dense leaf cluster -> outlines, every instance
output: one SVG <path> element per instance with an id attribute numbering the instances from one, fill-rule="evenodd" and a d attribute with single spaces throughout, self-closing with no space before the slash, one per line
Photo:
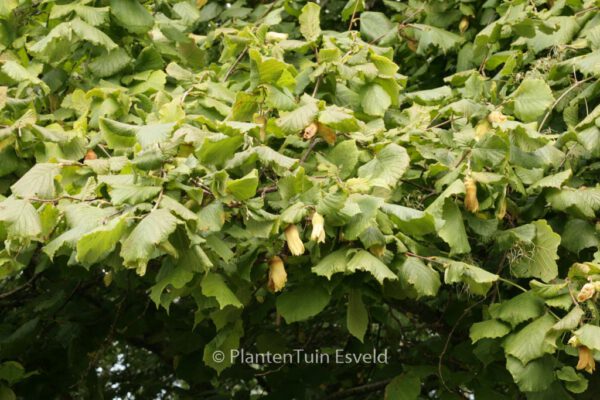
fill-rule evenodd
<path id="1" fill-rule="evenodd" d="M 4 0 L 0 6 L 0 398 L 224 398 L 314 399 L 331 398 L 442 399 L 546 399 L 595 398 L 598 387 L 594 358 L 600 356 L 600 316 L 596 305 L 600 286 L 600 259 L 597 214 L 600 209 L 600 11 L 597 2 L 577 0 L 398 1 L 342 0 L 303 1 L 109 0 Z M 359 353 L 388 350 L 392 356 L 388 365 L 251 365 L 214 360 L 213 353 L 239 348 L 258 352 L 310 351 Z"/>

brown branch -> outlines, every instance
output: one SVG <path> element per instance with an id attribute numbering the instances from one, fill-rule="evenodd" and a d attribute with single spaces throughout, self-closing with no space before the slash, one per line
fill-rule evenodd
<path id="1" fill-rule="evenodd" d="M 411 185 L 421 190 L 425 191 L 429 193 L 436 193 L 435 190 L 423 186 L 408 180 L 402 179 L 399 180 L 403 183 L 405 183 Z"/>
<path id="2" fill-rule="evenodd" d="M 17 293 L 22 290 L 31 285 L 40 275 L 39 272 L 38 274 L 34 274 L 27 282 L 22 285 L 7 292 L 3 293 L 0 294 L 0 299 L 3 299 L 9 297 L 14 294 Z"/>
<path id="3" fill-rule="evenodd" d="M 351 31 L 353 26 L 355 22 L 355 18 L 357 10 L 359 4 L 359 0 L 356 0 L 352 15 L 351 15 L 348 31 Z"/>
<path id="4" fill-rule="evenodd" d="M 263 196 L 267 193 L 277 192 L 278 188 L 275 184 L 274 186 L 270 186 L 264 187 L 264 188 L 260 190 L 261 196 L 261 197 L 265 197 Z"/>
<path id="5" fill-rule="evenodd" d="M 576 82 L 563 92 L 552 104 L 546 113 L 538 129 L 538 132 L 540 132 L 550 116 L 555 106 L 569 93 L 580 85 L 592 79 L 592 77 L 589 77 L 585 79 L 580 81 Z"/>
<path id="6" fill-rule="evenodd" d="M 97 201 L 106 203 L 110 203 L 108 201 L 100 197 L 90 198 L 85 199 L 74 196 L 66 195 L 62 195 L 58 197 L 53 199 L 43 199 L 36 197 L 29 197 L 25 199 L 36 202 L 47 203 L 56 203 L 62 200 L 72 200 L 84 202 L 90 202 Z"/>
<path id="7" fill-rule="evenodd" d="M 240 54 L 235 61 L 228 70 L 222 80 L 224 82 L 228 80 L 229 78 L 233 73 L 245 55 L 248 51 L 249 47 L 245 47 L 243 51 Z"/>
<path id="8" fill-rule="evenodd" d="M 445 343 L 442 351 L 439 356 L 438 361 L 438 375 L 442 384 L 447 391 L 451 392 L 455 392 L 447 386 L 445 380 L 444 380 L 442 371 L 443 359 L 448 349 L 449 344 L 456 329 L 459 324 L 466 315 L 474 308 L 482 303 L 488 298 L 487 294 L 485 297 L 470 306 L 466 308 L 456 321 L 452 327 L 449 333 Z"/>
<path id="9" fill-rule="evenodd" d="M 338 392 L 326 397 L 326 400 L 330 400 L 343 399 L 348 398 L 353 396 L 376 392 L 381 390 L 387 386 L 392 379 L 388 379 L 381 381 L 367 384 L 344 390 Z"/>
<path id="10" fill-rule="evenodd" d="M 314 148 L 316 145 L 318 141 L 315 137 L 313 137 L 306 151 L 302 156 L 299 162 L 301 165 L 304 164 L 310 153 Z"/>

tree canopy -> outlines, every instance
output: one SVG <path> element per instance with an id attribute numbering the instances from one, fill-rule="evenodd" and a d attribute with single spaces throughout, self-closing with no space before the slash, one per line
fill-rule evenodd
<path id="1" fill-rule="evenodd" d="M 154 0 L 4 0 L 0 2 L 0 380 L 0 399 L 429 399 L 595 399 L 600 387 L 594 359 L 600 356 L 600 316 L 597 305 L 600 282 L 599 220 L 600 200 L 600 2 L 589 0 L 382 0 L 260 1 Z M 233 350 L 279 354 L 296 351 L 356 354 L 387 351 L 387 363 L 247 363 L 213 357 Z"/>

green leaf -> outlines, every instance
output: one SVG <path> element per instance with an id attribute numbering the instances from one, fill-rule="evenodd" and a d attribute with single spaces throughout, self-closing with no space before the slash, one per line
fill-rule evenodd
<path id="1" fill-rule="evenodd" d="M 25 372 L 25 368 L 19 363 L 15 361 L 4 361 L 0 366 L 0 379 L 5 381 L 12 385 L 27 377 L 29 375 Z M 0 398 L 6 399 L 0 395 Z"/>
<path id="2" fill-rule="evenodd" d="M 310 286 L 302 286 L 290 291 L 287 291 L 278 296 L 276 303 L 278 312 L 280 313 L 288 324 L 305 320 L 318 314 L 326 307 L 330 299 L 330 293 L 319 285 L 312 285 Z"/>
<path id="3" fill-rule="evenodd" d="M 398 269 L 398 274 L 400 281 L 413 287 L 416 292 L 418 297 L 427 296 L 435 296 L 437 293 L 441 285 L 439 274 L 432 268 L 416 257 L 407 257 Z"/>
<path id="4" fill-rule="evenodd" d="M 520 360 L 524 365 L 533 360 L 541 357 L 545 354 L 554 352 L 554 347 L 545 341 L 546 335 L 555 323 L 555 319 L 549 314 L 546 314 L 535 320 L 516 333 L 512 334 L 505 339 L 504 344 L 504 348 L 507 355 L 510 355 Z"/>
<path id="5" fill-rule="evenodd" d="M 386 146 L 376 155 L 374 159 L 365 164 L 358 169 L 358 177 L 367 179 L 372 186 L 380 186 L 386 188 L 392 187 L 396 185 L 398 181 L 404 174 L 408 167 L 410 159 L 405 149 L 398 145 L 391 143 Z"/>
<path id="6" fill-rule="evenodd" d="M 1 383 L 0 388 L 0 399 L 5 400 L 17 400 L 17 399 L 16 395 L 12 389 L 8 387 Z"/>
<path id="7" fill-rule="evenodd" d="M 573 332 L 581 344 L 591 349 L 596 351 L 600 351 L 600 327 L 595 325 L 585 324 L 580 328 Z"/>
<path id="8" fill-rule="evenodd" d="M 287 64 L 277 59 L 273 58 L 262 58 L 257 64 L 259 75 L 259 81 L 262 83 L 272 84 L 276 84 L 280 78 L 282 74 L 287 68 Z"/>
<path id="9" fill-rule="evenodd" d="M 144 275 L 148 261 L 157 256 L 157 247 L 168 239 L 169 235 L 174 232 L 179 222 L 170 212 L 164 209 L 159 209 L 153 211 L 144 217 L 141 222 L 137 225 L 123 243 L 121 251 L 125 266 L 131 268 L 136 268 L 139 275 Z"/>
<path id="10" fill-rule="evenodd" d="M 75 249 L 77 243 L 85 234 L 101 225 L 103 225 L 113 216 L 117 213 L 114 207 L 101 208 L 85 203 L 74 203 L 61 207 L 66 218 L 68 229 L 47 243 L 43 250 L 47 254 L 50 259 L 53 259 L 56 253 L 66 245 L 71 250 Z"/>
<path id="11" fill-rule="evenodd" d="M 8 234 L 15 238 L 34 238 L 41 234 L 42 228 L 39 215 L 35 208 L 27 201 L 23 200 L 13 199 L 12 198 L 0 202 L 0 221 L 4 222 L 7 229 Z"/>
<path id="12" fill-rule="evenodd" d="M 318 111 L 317 104 L 311 101 L 290 112 L 284 114 L 277 120 L 277 124 L 286 134 L 291 135 L 298 134 L 312 122 L 313 122 L 317 115 Z"/>
<path id="13" fill-rule="evenodd" d="M 568 72 L 566 74 L 571 73 L 574 69 L 580 72 L 585 75 L 589 75 L 596 76 L 600 75 L 600 51 L 596 50 L 587 54 L 576 57 L 571 58 L 557 65 L 562 69 Z"/>
<path id="14" fill-rule="evenodd" d="M 600 210 L 600 189 L 596 188 L 583 188 L 575 189 L 566 187 L 560 190 L 551 190 L 547 193 L 546 197 L 552 208 L 572 214 L 579 217 L 590 218 L 594 218 L 596 210 Z"/>
<path id="15" fill-rule="evenodd" d="M 35 165 L 12 186 L 11 187 L 13 194 L 23 198 L 29 198 L 38 197 L 42 199 L 51 199 L 56 197 L 56 192 L 55 179 L 59 174 L 61 170 L 60 166 L 57 164 L 45 163 L 40 163 Z"/>
<path id="16" fill-rule="evenodd" d="M 544 311 L 544 300 L 530 292 L 525 292 L 514 297 L 499 304 L 494 304 L 490 309 L 490 313 L 493 317 L 507 322 L 514 327 L 525 321 L 541 316 Z"/>
<path id="17" fill-rule="evenodd" d="M 495 319 L 492 319 L 484 321 L 475 323 L 471 326 L 470 330 L 469 335 L 473 344 L 478 341 L 482 339 L 491 339 L 503 337 L 508 334 L 511 330 L 509 326 Z"/>
<path id="18" fill-rule="evenodd" d="M 225 213 L 223 208 L 223 204 L 218 201 L 214 201 L 202 208 L 198 214 L 198 230 L 201 232 L 215 232 L 221 230 L 225 222 Z"/>
<path id="19" fill-rule="evenodd" d="M 526 364 L 524 364 L 515 357 L 508 356 L 507 359 L 506 367 L 519 387 L 519 389 L 525 392 L 537 392 L 547 389 L 555 379 L 554 374 L 554 370 L 551 359 L 552 358 L 546 357 L 534 360 Z"/>
<path id="20" fill-rule="evenodd" d="M 386 15 L 380 12 L 373 12 L 369 11 L 367 12 L 363 12 L 360 17 L 360 30 L 363 40 L 370 42 L 373 41 L 377 41 L 377 44 L 384 46 L 390 44 L 396 40 L 396 35 L 397 27 L 388 19 Z"/>
<path id="21" fill-rule="evenodd" d="M 227 190 L 235 197 L 239 200 L 247 200 L 253 197 L 256 193 L 257 188 L 259 183 L 258 171 L 255 169 L 243 177 L 239 179 L 233 180 L 229 180 L 226 185 Z"/>
<path id="22" fill-rule="evenodd" d="M 524 122 L 530 122 L 535 121 L 542 116 L 554 101 L 552 90 L 544 80 L 536 78 L 526 78 L 511 96 L 514 102 L 515 115 Z"/>
<path id="23" fill-rule="evenodd" d="M 232 349 L 237 349 L 240 344 L 240 340 L 243 335 L 243 323 L 241 319 L 239 319 L 220 329 L 212 340 L 205 345 L 203 355 L 203 361 L 206 365 L 215 370 L 216 370 L 218 375 L 224 370 L 232 365 L 234 360 L 230 357 Z M 220 362 L 214 358 L 214 354 L 218 351 L 225 356 Z"/>
<path id="24" fill-rule="evenodd" d="M 43 83 L 37 76 L 37 74 L 31 72 L 27 69 L 18 63 L 14 61 L 9 60 L 3 64 L 1 69 L 6 75 L 12 79 L 17 82 L 23 82 L 21 81 L 29 82 L 33 84 L 38 84 L 42 85 Z"/>
<path id="25" fill-rule="evenodd" d="M 19 6 L 19 0 L 6 0 L 1 3 L 0 4 L 0 17 L 5 18 L 9 17 L 11 14 L 11 12 Z"/>
<path id="26" fill-rule="evenodd" d="M 161 143 L 166 141 L 170 135 L 175 125 L 174 123 L 167 123 L 163 124 L 159 124 L 145 125 L 138 127 L 136 134 L 137 140 L 143 148 L 147 148 L 153 145 Z"/>
<path id="27" fill-rule="evenodd" d="M 338 273 L 345 273 L 347 270 L 347 249 L 340 249 L 329 254 L 320 260 L 317 265 L 312 267 L 312 272 L 318 275 L 327 277 L 327 279 L 331 279 L 332 275 Z"/>
<path id="28" fill-rule="evenodd" d="M 385 388 L 384 400 L 417 400 L 421 392 L 421 381 L 419 377 L 411 373 L 405 373 L 394 378 Z"/>
<path id="29" fill-rule="evenodd" d="M 103 25 L 108 22 L 109 16 L 109 7 L 94 7 L 78 4 L 73 8 L 77 15 L 90 24 L 94 26 L 98 26 Z M 55 5 L 52 10 L 53 13 L 57 6 Z"/>
<path id="30" fill-rule="evenodd" d="M 436 223 L 435 219 L 431 214 L 415 209 L 393 204 L 386 204 L 381 205 L 381 210 L 389 215 L 391 219 L 398 227 L 402 231 L 410 235 L 422 236 L 436 232 Z"/>
<path id="31" fill-rule="evenodd" d="M 551 187 L 555 188 L 560 189 L 564 182 L 570 178 L 573 172 L 569 169 L 559 173 L 547 176 L 543 178 L 536 182 L 528 188 L 528 191 L 531 192 L 535 189 L 547 187 Z"/>
<path id="32" fill-rule="evenodd" d="M 566 366 L 556 371 L 556 376 L 565 383 L 565 387 L 570 391 L 574 393 L 582 393 L 586 391 L 588 387 L 588 382 L 586 378 L 581 374 L 577 373 L 574 368 Z"/>
<path id="33" fill-rule="evenodd" d="M 408 98 L 420 104 L 429 105 L 438 103 L 452 96 L 452 89 L 448 86 L 443 86 L 433 89 L 417 91 L 405 94 Z"/>
<path id="34" fill-rule="evenodd" d="M 450 199 L 446 199 L 443 210 L 442 218 L 445 222 L 441 229 L 439 229 L 438 234 L 444 241 L 450 245 L 450 255 L 461 254 L 470 252 L 471 248 L 468 241 L 463 221 L 462 213 L 456 203 Z"/>
<path id="35" fill-rule="evenodd" d="M 235 152 L 243 142 L 243 136 L 235 136 L 229 137 L 224 135 L 218 137 L 210 138 L 206 138 L 199 149 L 196 153 L 199 159 L 203 162 L 215 165 L 221 165 L 231 158 Z"/>
<path id="36" fill-rule="evenodd" d="M 358 149 L 354 140 L 345 140 L 336 145 L 327 155 L 327 159 L 338 167 L 340 178 L 344 179 L 349 177 L 353 173 L 358 160 L 359 154 Z"/>
<path id="37" fill-rule="evenodd" d="M 365 333 L 366 333 L 368 325 L 368 314 L 362 298 L 361 292 L 353 288 L 349 293 L 347 311 L 347 327 L 349 332 L 363 343 Z"/>
<path id="38" fill-rule="evenodd" d="M 160 203 L 160 208 L 164 208 L 171 211 L 174 214 L 186 221 L 198 221 L 198 215 L 192 211 L 183 204 L 168 195 L 164 195 Z"/>
<path id="39" fill-rule="evenodd" d="M 352 16 L 357 14 L 365 9 L 365 4 L 364 0 L 348 0 L 342 11 L 341 15 L 343 21 L 349 20 Z"/>
<path id="40" fill-rule="evenodd" d="M 101 78 L 112 76 L 120 72 L 132 63 L 132 59 L 126 51 L 122 48 L 117 48 L 98 57 L 88 64 L 88 66 L 93 74 Z"/>
<path id="41" fill-rule="evenodd" d="M 594 247 L 598 247 L 599 243 L 598 234 L 594 226 L 590 223 L 584 220 L 578 219 L 570 219 L 565 226 L 561 236 L 561 246 L 576 254 L 577 254 L 584 249 Z"/>
<path id="42" fill-rule="evenodd" d="M 76 255 L 77 261 L 86 266 L 95 264 L 101 261 L 114 251 L 121 238 L 124 233 L 127 226 L 125 217 L 114 219 L 105 225 L 97 228 L 87 233 L 81 237 L 77 243 L 77 250 Z"/>
<path id="43" fill-rule="evenodd" d="M 465 193 L 465 188 L 462 180 L 458 179 L 450 184 L 424 211 L 432 215 L 437 218 L 442 218 L 445 204 L 447 198 L 454 195 Z"/>
<path id="44" fill-rule="evenodd" d="M 370 252 L 363 250 L 357 250 L 347 264 L 347 271 L 350 272 L 363 271 L 371 273 L 379 283 L 383 285 L 384 279 L 397 280 L 398 278 L 381 260 L 374 256 Z"/>
<path id="45" fill-rule="evenodd" d="M 131 149 L 136 142 L 135 136 L 138 130 L 139 129 L 135 126 L 123 123 L 106 118 L 99 118 L 99 127 L 105 141 L 106 141 L 110 149 Z"/>
<path id="46" fill-rule="evenodd" d="M 558 275 L 558 268 L 555 260 L 558 259 L 557 250 L 561 240 L 560 236 L 554 232 L 545 220 L 539 220 L 532 223 L 536 229 L 536 234 L 533 241 L 534 247 L 532 256 L 521 258 L 512 268 L 514 275 L 518 277 L 533 277 L 542 279 L 545 282 L 552 280 Z"/>
<path id="47" fill-rule="evenodd" d="M 154 19 L 150 13 L 136 0 L 110 0 L 111 12 L 117 22 L 124 28 L 133 33 L 144 33 L 150 30 L 154 24 Z"/>
<path id="48" fill-rule="evenodd" d="M 574 307 L 563 318 L 556 322 L 552 328 L 555 331 L 568 331 L 575 330 L 579 325 L 581 321 L 585 314 L 585 311 L 580 307 Z"/>
<path id="49" fill-rule="evenodd" d="M 419 42 L 417 50 L 417 54 L 425 55 L 431 47 L 435 47 L 445 54 L 452 50 L 464 41 L 464 38 L 454 33 L 433 26 L 421 24 L 413 24 L 410 26 L 414 27 L 414 33 Z"/>
<path id="50" fill-rule="evenodd" d="M 497 281 L 499 277 L 498 276 L 478 267 L 461 262 L 448 260 L 448 265 L 445 271 L 444 279 L 446 284 L 457 283 L 462 283 L 466 284 L 471 292 L 484 296 L 490 288 L 493 282 Z"/>
<path id="51" fill-rule="evenodd" d="M 222 276 L 216 273 L 208 272 L 201 282 L 202 294 L 208 297 L 215 297 L 221 309 L 230 305 L 234 307 L 239 308 L 243 306 L 237 297 L 226 284 Z"/>
<path id="52" fill-rule="evenodd" d="M 386 112 L 392 103 L 392 99 L 386 90 L 378 84 L 374 83 L 366 86 L 361 92 L 361 104 L 365 113 L 375 116 L 384 116 Z"/>
<path id="53" fill-rule="evenodd" d="M 320 22 L 320 6 L 313 2 L 308 2 L 302 9 L 299 17 L 300 27 L 300 31 L 304 37 L 307 41 L 312 42 L 317 40 L 321 33 Z"/>
<path id="54" fill-rule="evenodd" d="M 79 18 L 74 18 L 70 23 L 72 28 L 76 35 L 80 37 L 81 39 L 103 47 L 107 50 L 111 50 L 117 48 L 117 44 L 113 42 L 111 38 L 102 31 L 87 23 Z"/>
<path id="55" fill-rule="evenodd" d="M 148 201 L 155 198 L 161 192 L 161 188 L 157 186 L 145 186 L 130 184 L 132 185 L 115 185 L 109 191 L 112 203 L 115 205 L 120 205 L 125 204 L 134 205 Z"/>
<path id="56" fill-rule="evenodd" d="M 354 116 L 349 110 L 335 106 L 330 106 L 319 113 L 318 121 L 340 132 L 354 132 L 359 130 L 358 120 Z"/>
<path id="57" fill-rule="evenodd" d="M 164 263 L 156 277 L 157 283 L 151 288 L 149 297 L 155 304 L 157 308 L 162 305 L 168 312 L 170 303 L 161 302 L 161 298 L 164 291 L 169 285 L 174 289 L 181 289 L 194 278 L 194 272 L 192 269 L 170 262 L 171 263 Z"/>
<path id="58" fill-rule="evenodd" d="M 261 161 L 262 162 L 272 167 L 278 167 L 283 170 L 288 171 L 299 161 L 297 160 L 286 156 L 276 151 L 269 147 L 265 146 L 259 146 L 255 148 L 255 151 Z"/>

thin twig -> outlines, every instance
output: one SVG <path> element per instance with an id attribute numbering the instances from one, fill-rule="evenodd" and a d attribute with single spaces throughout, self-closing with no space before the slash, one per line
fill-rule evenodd
<path id="1" fill-rule="evenodd" d="M 386 387 L 392 379 L 387 379 L 382 381 L 367 384 L 344 390 L 338 392 L 326 397 L 326 400 L 330 400 L 343 399 L 363 394 L 375 392 L 379 391 Z"/>
<path id="2" fill-rule="evenodd" d="M 306 151 L 302 156 L 299 162 L 301 164 L 303 164 L 306 160 L 308 157 L 310 153 L 314 148 L 318 141 L 315 137 L 313 137 Z"/>
<path id="3" fill-rule="evenodd" d="M 25 199 L 36 202 L 45 203 L 56 203 L 60 201 L 61 200 L 65 200 L 65 199 L 78 201 L 85 202 L 90 202 L 97 201 L 105 203 L 109 203 L 108 201 L 104 199 L 99 197 L 83 199 L 84 198 L 79 198 L 75 196 L 65 195 L 63 195 L 53 199 L 43 199 L 36 197 L 29 197 Z"/>
<path id="4" fill-rule="evenodd" d="M 454 333 L 458 325 L 467 314 L 474 308 L 482 303 L 487 297 L 487 295 L 477 302 L 466 308 L 456 321 L 448 335 L 447 339 L 445 343 L 442 351 L 439 356 L 438 361 L 438 375 L 440 379 L 442 384 L 449 392 L 454 392 L 447 386 L 443 376 L 442 369 L 443 359 L 447 351 L 449 344 Z"/>
<path id="5" fill-rule="evenodd" d="M 321 82 L 322 76 L 323 75 L 319 75 L 317 78 L 312 94 L 312 97 L 315 97 L 317 93 Z"/>
<path id="6" fill-rule="evenodd" d="M 246 46 L 242 52 L 240 54 L 235 61 L 228 70 L 222 80 L 223 82 L 227 81 L 243 58 L 247 52 L 248 51 L 248 47 Z"/>
<path id="7" fill-rule="evenodd" d="M 39 274 L 34 274 L 27 282 L 20 286 L 7 292 L 0 294 L 0 299 L 3 299 L 9 297 L 14 294 L 24 289 L 32 284 L 34 280 L 38 278 L 40 274 L 38 273 Z"/>
<path id="8" fill-rule="evenodd" d="M 351 31 L 355 21 L 355 17 L 357 10 L 359 2 L 359 0 L 356 0 L 355 3 L 352 15 L 351 15 L 348 31 Z"/>
<path id="9" fill-rule="evenodd" d="M 161 188 L 161 190 L 155 204 L 153 208 L 153 211 L 155 211 L 159 206 L 162 200 L 164 193 L 164 188 Z"/>
<path id="10" fill-rule="evenodd" d="M 262 197 L 267 193 L 269 193 L 274 192 L 278 190 L 278 187 L 276 186 L 267 186 L 260 190 L 261 196 Z"/>
<path id="11" fill-rule="evenodd" d="M 102 151 L 108 158 L 112 158 L 112 156 L 108 152 L 105 147 L 104 145 L 100 144 L 98 144 L 98 146 Z"/>
<path id="12" fill-rule="evenodd" d="M 582 84 L 592 79 L 592 77 L 589 77 L 583 80 L 579 81 L 578 81 L 572 85 L 559 96 L 552 104 L 546 113 L 538 129 L 538 132 L 540 132 L 550 116 L 555 106 L 568 94 L 573 90 Z"/>
<path id="13" fill-rule="evenodd" d="M 436 193 L 435 190 L 431 189 L 408 180 L 402 179 L 399 180 L 403 183 L 405 183 L 411 185 L 421 190 L 425 191 L 429 193 Z"/>

